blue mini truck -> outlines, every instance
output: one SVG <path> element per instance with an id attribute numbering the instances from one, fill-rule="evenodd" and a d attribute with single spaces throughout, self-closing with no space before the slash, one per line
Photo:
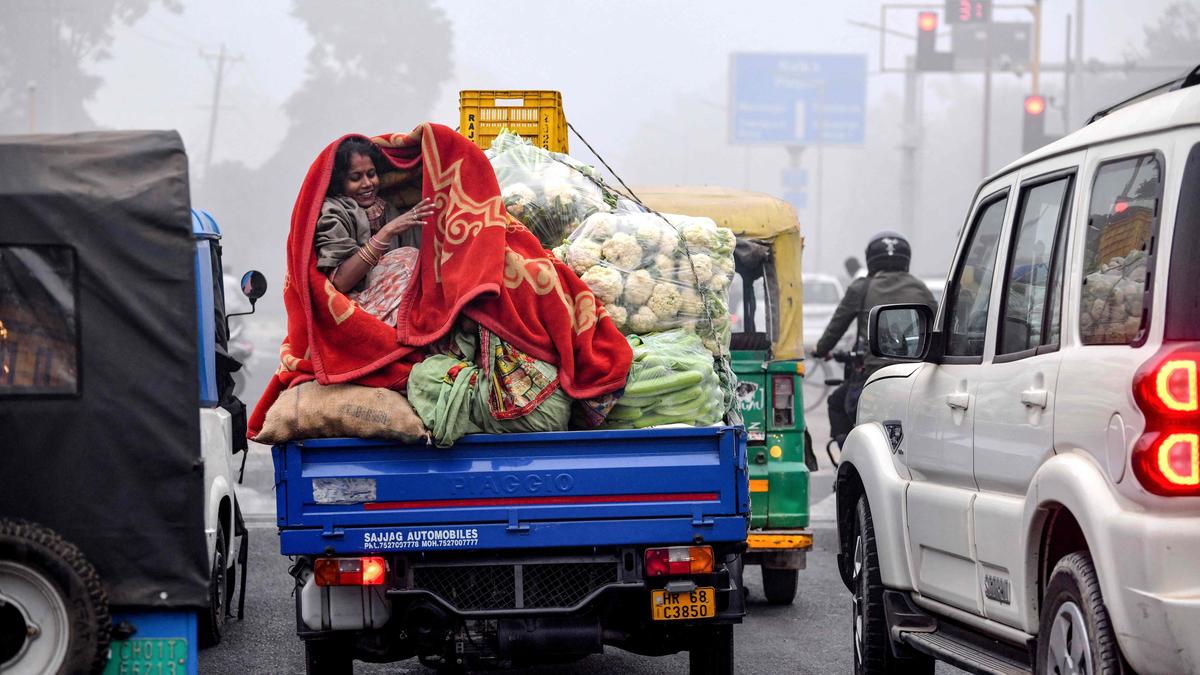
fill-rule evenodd
<path id="1" fill-rule="evenodd" d="M 741 560 L 750 514 L 745 433 L 741 425 L 616 431 L 584 431 L 466 436 L 449 449 L 350 439 L 322 439 L 279 444 L 274 449 L 281 553 L 295 557 L 297 629 L 305 645 L 309 673 L 350 672 L 353 660 L 388 662 L 417 657 L 428 666 L 449 669 L 573 661 L 611 646 L 650 656 L 689 651 L 692 672 L 733 672 L 733 627 L 744 615 Z"/>

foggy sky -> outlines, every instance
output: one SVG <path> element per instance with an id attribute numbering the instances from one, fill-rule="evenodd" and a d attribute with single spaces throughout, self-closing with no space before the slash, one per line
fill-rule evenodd
<path id="1" fill-rule="evenodd" d="M 780 172 L 787 160 L 784 149 L 729 146 L 726 109 L 729 54 L 740 51 L 866 53 L 868 60 L 868 122 L 864 145 L 828 148 L 823 153 L 822 205 L 813 193 L 800 217 L 808 239 L 805 268 L 840 272 L 842 257 L 859 251 L 872 231 L 897 228 L 901 75 L 879 74 L 879 34 L 847 23 L 848 19 L 878 24 L 880 3 L 800 0 L 745 2 L 620 0 L 603 2 L 523 1 L 511 7 L 484 0 L 442 0 L 436 3 L 451 21 L 454 76 L 441 87 L 431 118 L 457 127 L 458 90 L 477 88 L 545 88 L 563 91 L 568 116 L 629 183 L 714 183 L 781 194 Z M 215 66 L 213 56 L 223 43 L 231 60 L 224 84 L 214 158 L 257 167 L 274 154 L 288 127 L 282 104 L 300 85 L 312 39 L 290 12 L 289 1 L 187 0 L 179 14 L 157 5 L 131 26 L 117 24 L 110 58 L 90 68 L 105 82 L 86 108 L 100 126 L 110 128 L 177 128 L 188 146 L 195 180 L 202 180 Z M 942 277 L 954 237 L 981 175 L 979 151 L 980 75 L 931 75 L 924 78 L 925 142 L 921 157 L 918 227 L 914 269 L 923 274 Z M 1086 57 L 1117 61 L 1142 45 L 1144 23 L 1158 16 L 1169 0 L 1087 0 Z M 991 169 L 1019 157 L 1019 105 L 1030 80 L 1008 74 L 995 77 Z M 1043 59 L 1062 60 L 1065 16 L 1076 11 L 1076 0 L 1045 0 Z M 370 15 L 358 17 L 364 31 L 392 31 L 397 41 L 411 39 L 421 26 L 373 24 Z M 344 130 L 368 133 L 407 130 L 424 120 L 398 118 L 391 129 L 360 129 L 348 118 Z M 913 49 L 913 43 L 889 37 L 887 59 L 894 65 Z M 1045 75 L 1042 88 L 1052 97 L 1060 87 L 1061 75 Z M 998 20 L 1021 20 L 1021 11 L 996 9 Z M 573 137 L 571 152 L 585 161 L 595 161 Z M 332 139 L 313 138 L 310 157 Z M 1053 109 L 1048 116 L 1050 131 L 1062 129 Z M 815 170 L 814 151 L 804 157 L 811 176 Z M 278 223 L 280 254 L 287 223 Z M 897 13 L 897 30 L 913 32 Z M 1075 126 L 1089 112 L 1074 112 Z"/>

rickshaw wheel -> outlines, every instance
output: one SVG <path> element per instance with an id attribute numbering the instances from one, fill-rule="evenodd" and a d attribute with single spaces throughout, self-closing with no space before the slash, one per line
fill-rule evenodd
<path id="1" fill-rule="evenodd" d="M 24 672 L 55 673 L 99 673 L 107 660 L 111 626 L 107 597 L 98 574 L 79 549 L 49 528 L 20 519 L 0 519 L 0 670 L 18 669 Z"/>
<path id="2" fill-rule="evenodd" d="M 201 647 L 211 647 L 220 643 L 228 611 L 227 588 L 229 581 L 224 531 L 218 528 L 209 584 L 209 606 L 200 612 L 199 621 L 199 639 Z"/>

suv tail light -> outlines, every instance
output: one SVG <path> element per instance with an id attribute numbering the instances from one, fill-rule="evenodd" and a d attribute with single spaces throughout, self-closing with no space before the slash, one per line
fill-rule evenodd
<path id="1" fill-rule="evenodd" d="M 1134 381 L 1134 396 L 1146 419 L 1146 430 L 1133 448 L 1132 468 L 1140 483 L 1150 492 L 1161 495 L 1200 496 L 1200 394 L 1197 375 L 1200 368 L 1200 352 L 1195 345 L 1170 347 L 1159 353 L 1139 370 Z"/>
<path id="2" fill-rule="evenodd" d="M 364 586 L 383 585 L 385 580 L 386 572 L 385 560 L 381 557 L 361 557 L 357 558 L 319 558 L 314 561 L 314 573 L 317 586 Z"/>
<path id="3" fill-rule="evenodd" d="M 654 548 L 646 549 L 644 559 L 646 576 L 673 576 L 707 574 L 713 573 L 713 555 L 711 546 L 676 547 Z"/>

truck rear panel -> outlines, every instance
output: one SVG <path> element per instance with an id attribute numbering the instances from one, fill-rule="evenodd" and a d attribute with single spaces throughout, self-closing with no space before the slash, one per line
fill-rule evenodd
<path id="1" fill-rule="evenodd" d="M 739 542 L 745 539 L 749 509 L 745 431 L 739 426 L 467 436 L 448 449 L 351 439 L 324 439 L 294 442 L 274 447 L 278 524 L 281 529 L 281 552 L 287 555 L 577 547 L 697 542 Z"/>

